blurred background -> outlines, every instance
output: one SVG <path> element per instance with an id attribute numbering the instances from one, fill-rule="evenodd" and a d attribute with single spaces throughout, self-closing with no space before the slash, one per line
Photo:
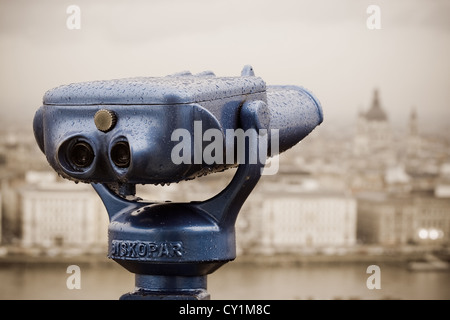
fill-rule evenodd
<path id="1" fill-rule="evenodd" d="M 280 157 L 279 173 L 262 178 L 242 209 L 237 224 L 238 257 L 208 277 L 208 289 L 213 299 L 450 299 L 450 128 L 450 3 L 445 0 L 356 1 L 352 0 L 188 1 L 105 1 L 11 1 L 0 1 L 0 299 L 115 299 L 134 288 L 134 276 L 106 258 L 108 219 L 102 204 L 89 185 L 75 184 L 56 177 L 33 138 L 32 121 L 46 91 L 60 85 L 76 82 L 140 76 L 162 76 L 186 70 L 196 73 L 209 70 L 220 76 L 238 76 L 244 65 L 250 64 L 266 84 L 303 85 L 317 96 L 323 106 L 324 122 L 303 141 Z M 145 199 L 186 201 L 206 199 L 226 186 L 234 172 L 229 171 L 192 181 L 164 187 L 140 186 L 137 193 Z M 68 290 L 66 267 L 76 264 L 81 267 L 81 289 Z M 381 288 L 370 289 L 367 283 L 371 264 L 381 267 Z M 376 4 L 378 13 L 367 9 Z M 70 10 L 73 4 L 79 11 Z"/>

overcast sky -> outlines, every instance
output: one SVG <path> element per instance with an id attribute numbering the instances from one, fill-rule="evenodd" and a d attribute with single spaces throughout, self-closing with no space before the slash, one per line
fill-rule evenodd
<path id="1" fill-rule="evenodd" d="M 412 106 L 417 109 L 422 129 L 442 127 L 450 120 L 450 0 L 398 0 L 394 1 L 336 0 L 316 0 L 226 1 L 198 0 L 132 1 L 104 0 L 98 1 L 0 0 L 0 125 L 5 126 L 24 124 L 30 127 L 35 110 L 41 105 L 45 91 L 62 84 L 75 82 L 137 76 L 161 76 L 187 69 L 194 73 L 210 70 L 221 76 L 239 75 L 244 64 L 252 64 L 256 73 L 269 84 L 301 85 L 313 91 L 322 103 L 325 119 L 323 125 L 332 126 L 339 123 L 354 123 L 358 110 L 365 110 L 369 107 L 374 87 L 379 89 L 381 102 L 394 125 L 405 126 Z M 65 10 L 73 3 L 81 8 L 81 30 L 69 30 L 65 24 L 69 16 Z M 370 4 L 377 4 L 381 10 L 381 30 L 368 30 L 366 23 L 370 15 L 365 12 Z"/>

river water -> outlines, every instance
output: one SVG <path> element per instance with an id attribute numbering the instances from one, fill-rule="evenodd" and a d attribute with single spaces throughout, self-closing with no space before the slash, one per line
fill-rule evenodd
<path id="1" fill-rule="evenodd" d="M 403 265 L 388 263 L 380 263 L 378 277 L 380 288 L 368 289 L 367 280 L 372 274 L 367 272 L 368 263 L 328 263 L 280 266 L 250 265 L 230 262 L 208 277 L 208 291 L 213 299 L 267 299 L 271 300 L 314 299 L 366 299 L 450 300 L 450 271 L 436 271 L 416 272 L 408 271 Z M 63 263 L 53 264 L 26 263 L 0 265 L 0 299 L 33 299 L 45 300 L 54 299 L 89 299 L 116 300 L 123 294 L 134 289 L 134 276 L 118 265 L 112 262 L 105 264 L 80 264 L 80 289 L 68 289 L 66 282 L 71 274 L 67 273 L 67 266 Z"/>

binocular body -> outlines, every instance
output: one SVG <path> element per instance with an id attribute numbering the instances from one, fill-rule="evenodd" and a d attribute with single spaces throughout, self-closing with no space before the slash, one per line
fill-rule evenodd
<path id="1" fill-rule="evenodd" d="M 43 106 L 36 113 L 33 126 L 36 138 L 49 163 L 59 174 L 68 179 L 89 183 L 163 184 L 188 180 L 210 173 L 237 166 L 241 134 L 236 131 L 242 127 L 240 114 L 244 105 L 256 106 L 259 121 L 256 132 L 244 132 L 244 136 L 255 133 L 265 137 L 269 156 L 285 151 L 302 139 L 323 119 L 319 101 L 306 89 L 294 86 L 267 86 L 261 78 L 250 75 L 235 77 L 216 77 L 208 73 L 199 75 L 178 75 L 162 77 L 133 78 L 70 84 L 58 87 L 47 92 L 44 96 Z"/>

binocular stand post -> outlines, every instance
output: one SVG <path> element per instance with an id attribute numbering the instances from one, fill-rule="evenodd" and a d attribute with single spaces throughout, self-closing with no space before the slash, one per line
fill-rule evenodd
<path id="1" fill-rule="evenodd" d="M 135 291 L 121 296 L 120 300 L 138 300 L 142 299 L 163 300 L 209 300 L 211 295 L 206 291 L 207 285 L 207 276 L 174 276 L 152 275 L 145 275 L 135 274 Z"/>

